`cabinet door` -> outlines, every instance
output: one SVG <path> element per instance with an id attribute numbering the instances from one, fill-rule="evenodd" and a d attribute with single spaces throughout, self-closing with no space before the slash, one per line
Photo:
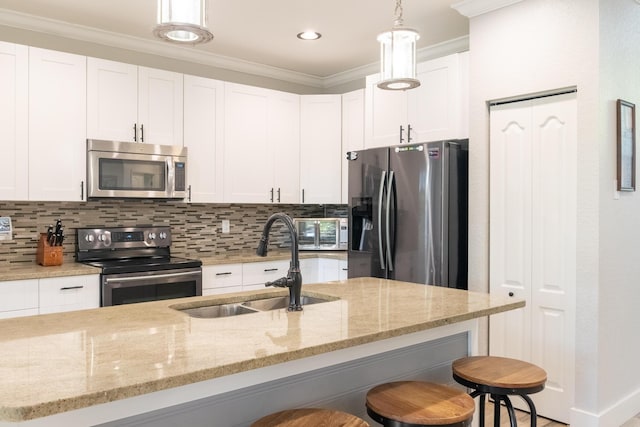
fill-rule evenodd
<path id="1" fill-rule="evenodd" d="M 274 174 L 273 181 L 275 192 L 274 203 L 300 203 L 300 95 L 276 91 L 270 91 L 269 96 L 268 121 L 268 140 L 273 149 Z"/>
<path id="2" fill-rule="evenodd" d="M 189 201 L 194 202 L 223 202 L 223 165 L 224 109 L 224 83 L 216 80 L 193 76 L 184 75 L 184 104 L 185 108 L 184 121 L 184 144 L 188 149 L 189 162 L 188 169 Z"/>
<path id="3" fill-rule="evenodd" d="M 39 280 L 39 313 L 42 314 L 96 308 L 100 307 L 100 292 L 99 275 L 94 275 L 72 276 L 64 277 L 48 278 Z"/>
<path id="4" fill-rule="evenodd" d="M 382 90 L 376 86 L 379 79 L 378 74 L 366 77 L 365 110 L 365 147 L 370 148 L 394 145 L 407 141 L 407 92 L 403 91 Z M 402 137 L 405 141 L 401 141 L 400 129 L 401 125 L 403 128 Z"/>
<path id="5" fill-rule="evenodd" d="M 343 204 L 348 204 L 348 162 L 346 158 L 346 153 L 350 151 L 356 151 L 364 149 L 364 89 L 360 89 L 342 95 L 342 138 L 341 167 L 342 189 L 341 200 Z"/>
<path id="6" fill-rule="evenodd" d="M 274 191 L 273 180 L 274 173 L 273 166 L 273 152 L 269 144 L 268 133 L 268 121 L 269 91 L 261 88 L 229 83 L 225 83 L 225 118 L 224 159 L 225 163 L 224 174 L 224 201 L 230 203 L 270 203 Z"/>
<path id="7" fill-rule="evenodd" d="M 300 259 L 300 268 L 302 276 L 303 285 L 307 284 L 316 283 L 320 282 L 319 259 L 317 258 L 307 258 L 303 259 Z"/>
<path id="8" fill-rule="evenodd" d="M 138 77 L 138 66 L 129 64 L 89 57 L 87 61 L 87 138 L 129 142 L 137 141 Z"/>
<path id="9" fill-rule="evenodd" d="M 38 279 L 26 280 L 8 281 L 0 282 L 0 318 L 5 318 L 25 316 L 38 314 Z"/>
<path id="10" fill-rule="evenodd" d="M 300 181 L 303 194 L 302 203 L 322 204 L 327 203 L 340 203 L 342 194 L 341 179 L 341 95 L 302 95 L 301 100 L 301 130 Z"/>
<path id="11" fill-rule="evenodd" d="M 72 54 L 29 47 L 29 200 L 78 201 L 83 199 L 82 188 L 86 172 L 86 57 Z"/>
<path id="12" fill-rule="evenodd" d="M 0 200 L 26 200 L 28 196 L 28 46 L 0 42 L 0 95 L 0 145 L 3 161 L 0 170 Z"/>
<path id="13" fill-rule="evenodd" d="M 339 273 L 339 280 L 347 280 L 348 278 L 348 260 L 340 260 L 339 263 L 340 272 Z"/>
<path id="14" fill-rule="evenodd" d="M 424 142 L 456 138 L 460 137 L 460 118 L 461 112 L 460 85 L 458 53 L 418 64 L 417 77 L 421 83 L 419 87 L 407 92 L 407 122 L 411 127 L 410 138 L 412 143 Z"/>
<path id="15" fill-rule="evenodd" d="M 228 264 L 224 265 L 202 266 L 203 291 L 203 295 L 212 295 L 219 294 L 242 291 L 242 264 Z"/>
<path id="16" fill-rule="evenodd" d="M 271 261 L 248 263 L 242 264 L 242 272 L 243 290 L 260 289 L 264 289 L 264 283 L 275 280 L 286 276 L 291 262 L 283 260 L 279 260 L 277 261 Z"/>
<path id="17" fill-rule="evenodd" d="M 323 258 L 319 258 L 320 281 L 323 282 L 339 280 L 340 278 L 340 272 L 339 268 L 340 261 L 336 259 Z"/>
<path id="18" fill-rule="evenodd" d="M 183 74 L 145 67 L 139 67 L 138 72 L 138 122 L 141 142 L 156 144 L 183 146 Z"/>

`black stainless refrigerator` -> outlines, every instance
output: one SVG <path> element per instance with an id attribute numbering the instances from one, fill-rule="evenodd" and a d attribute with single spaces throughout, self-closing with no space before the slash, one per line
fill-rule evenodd
<path id="1" fill-rule="evenodd" d="M 347 153 L 349 183 L 349 226 L 348 277 L 377 277 L 463 289 L 467 289 L 468 239 L 468 140 L 452 140 L 369 149 Z"/>

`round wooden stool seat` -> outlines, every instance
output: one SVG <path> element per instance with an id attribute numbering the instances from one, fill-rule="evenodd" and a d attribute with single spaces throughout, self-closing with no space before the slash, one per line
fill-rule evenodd
<path id="1" fill-rule="evenodd" d="M 329 409 L 317 408 L 302 408 L 300 409 L 286 410 L 268 415 L 258 420 L 251 425 L 253 427 L 348 427 L 370 427 L 367 422 L 353 415 L 343 412 Z"/>
<path id="2" fill-rule="evenodd" d="M 382 384 L 370 389 L 366 396 L 366 403 L 367 411 L 371 418 L 386 427 L 448 426 L 454 427 L 458 426 L 462 427 L 470 425 L 475 408 L 474 400 L 463 391 L 445 385 L 419 381 L 401 381 Z"/>
<path id="3" fill-rule="evenodd" d="M 452 363 L 453 378 L 459 383 L 473 389 L 472 397 L 480 396 L 480 425 L 484 427 L 484 402 L 486 394 L 492 395 L 495 402 L 494 412 L 495 426 L 499 425 L 500 419 L 500 401 L 505 402 L 512 426 L 516 426 L 515 413 L 508 395 L 518 395 L 527 402 L 531 413 L 531 426 L 535 427 L 537 414 L 533 402 L 527 395 L 543 391 L 547 378 L 546 372 L 541 368 L 533 364 L 516 359 L 491 356 L 473 356 L 459 359 Z"/>

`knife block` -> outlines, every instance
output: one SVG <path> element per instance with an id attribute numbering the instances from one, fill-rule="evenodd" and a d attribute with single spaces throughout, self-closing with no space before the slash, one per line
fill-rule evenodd
<path id="1" fill-rule="evenodd" d="M 40 236 L 37 247 L 36 258 L 37 263 L 43 266 L 57 266 L 62 265 L 63 261 L 63 246 L 52 246 L 47 242 L 47 233 L 40 233 Z"/>

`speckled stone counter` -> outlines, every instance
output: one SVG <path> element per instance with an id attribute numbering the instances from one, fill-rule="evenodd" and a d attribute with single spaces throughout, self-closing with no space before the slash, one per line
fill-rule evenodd
<path id="1" fill-rule="evenodd" d="M 346 281 L 304 285 L 303 294 L 324 297 L 330 302 L 306 306 L 302 312 L 288 313 L 282 309 L 215 319 L 193 318 L 170 307 L 181 308 L 240 301 L 287 294 L 286 290 L 268 290 L 144 303 L 73 312 L 0 320 L 0 423 L 23 421 L 158 391 L 372 342 L 480 317 L 524 306 L 524 301 L 471 292 L 370 278 L 359 278 Z"/>
<path id="2" fill-rule="evenodd" d="M 66 262 L 59 266 L 49 266 L 45 267 L 37 264 L 23 263 L 14 265 L 7 267 L 0 267 L 0 281 L 22 280 L 82 275 L 95 274 L 100 274 L 100 269 L 75 262 Z"/>
<path id="3" fill-rule="evenodd" d="M 44 267 L 35 263 L 23 263 L 14 265 L 7 267 L 4 266 L 0 267 L 0 281 L 5 281 L 46 278 L 92 274 L 99 274 L 101 269 L 74 262 L 66 262 L 60 266 L 54 266 Z M 200 259 L 205 266 L 212 265 L 230 264 L 256 262 L 275 260 L 285 260 L 290 259 L 290 251 L 285 249 L 270 251 L 267 257 L 256 256 L 255 251 L 232 251 L 222 254 L 208 254 L 198 253 L 188 254 L 188 258 Z M 347 251 L 300 251 L 300 259 L 311 258 L 326 258 L 342 260 L 347 260 Z"/>

